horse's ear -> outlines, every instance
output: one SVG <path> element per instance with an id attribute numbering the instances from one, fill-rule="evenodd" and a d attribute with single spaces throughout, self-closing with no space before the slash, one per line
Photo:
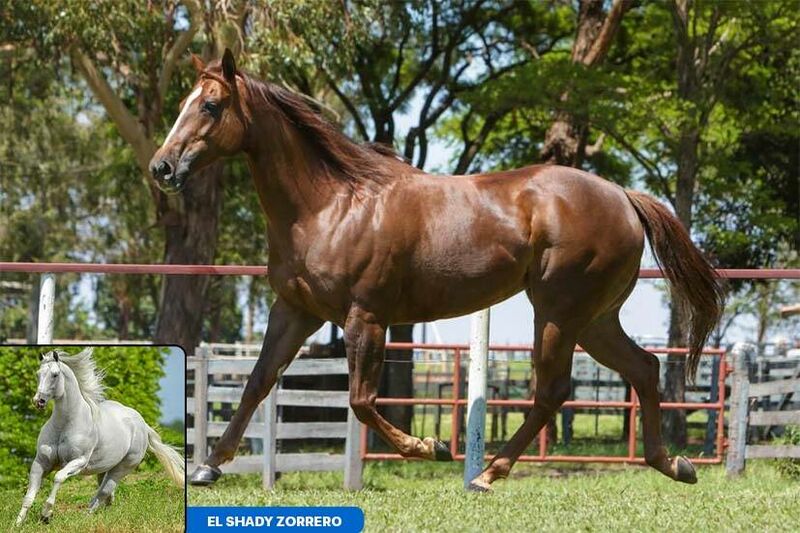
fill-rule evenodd
<path id="1" fill-rule="evenodd" d="M 45 354 L 41 353 L 40 354 L 40 361 L 43 361 L 44 359 Z"/>
<path id="2" fill-rule="evenodd" d="M 234 57 L 232 51 L 228 48 L 226 48 L 221 62 L 223 74 L 225 79 L 235 88 L 236 65 Z"/>
<path id="3" fill-rule="evenodd" d="M 59 360 L 58 353 L 57 351 L 53 351 L 53 356 L 55 361 L 58 362 Z"/>
<path id="4" fill-rule="evenodd" d="M 206 66 L 202 59 L 198 56 L 192 52 L 191 57 L 191 61 L 198 75 L 206 70 Z"/>

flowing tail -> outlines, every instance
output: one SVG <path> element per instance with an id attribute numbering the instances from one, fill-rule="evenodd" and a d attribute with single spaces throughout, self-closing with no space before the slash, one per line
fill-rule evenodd
<path id="1" fill-rule="evenodd" d="M 148 426 L 148 442 L 149 448 L 154 454 L 162 465 L 170 477 L 178 486 L 185 487 L 185 464 L 184 459 L 176 449 L 171 446 L 164 444 L 156 430 Z"/>
<path id="2" fill-rule="evenodd" d="M 660 202 L 650 195 L 630 190 L 625 190 L 642 223 L 659 267 L 666 276 L 671 286 L 673 297 L 683 309 L 682 316 L 688 318 L 689 336 L 689 353 L 687 361 L 686 375 L 692 382 L 696 373 L 700 355 L 709 335 L 720 319 L 724 303 L 724 293 L 712 266 L 692 242 L 689 234 L 679 220 Z"/>

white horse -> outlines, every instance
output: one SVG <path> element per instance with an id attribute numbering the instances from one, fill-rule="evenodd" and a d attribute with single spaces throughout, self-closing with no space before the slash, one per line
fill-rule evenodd
<path id="1" fill-rule="evenodd" d="M 104 398 L 103 374 L 96 369 L 92 354 L 92 348 L 88 348 L 73 356 L 60 351 L 52 351 L 42 355 L 38 376 L 38 386 L 33 402 L 38 409 L 43 409 L 50 400 L 55 401 L 52 415 L 42 428 L 38 437 L 36 458 L 31 466 L 28 489 L 16 522 L 17 526 L 24 521 L 38 491 L 43 477 L 57 469 L 52 490 L 43 507 L 41 517 L 46 523 L 51 518 L 58 489 L 67 478 L 77 474 L 98 475 L 99 487 L 89 506 L 90 513 L 103 505 L 111 504 L 116 486 L 122 478 L 134 470 L 142 461 L 148 448 L 153 452 L 174 482 L 183 488 L 185 481 L 185 461 L 176 450 L 162 442 L 157 432 L 147 424 L 136 410 Z"/>

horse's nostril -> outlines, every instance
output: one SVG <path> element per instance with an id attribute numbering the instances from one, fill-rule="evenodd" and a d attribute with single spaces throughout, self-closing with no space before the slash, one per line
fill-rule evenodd
<path id="1" fill-rule="evenodd" d="M 163 160 L 157 165 L 157 172 L 159 176 L 163 178 L 172 174 L 172 167 L 167 161 Z"/>

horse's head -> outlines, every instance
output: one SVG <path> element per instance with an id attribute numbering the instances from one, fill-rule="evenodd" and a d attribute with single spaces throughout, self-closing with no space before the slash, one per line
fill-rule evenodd
<path id="1" fill-rule="evenodd" d="M 40 367 L 38 371 L 38 382 L 37 391 L 33 398 L 33 403 L 36 408 L 42 410 L 51 399 L 57 399 L 63 396 L 65 391 L 63 372 L 59 360 L 59 354 L 65 354 L 56 350 L 40 355 Z"/>
<path id="2" fill-rule="evenodd" d="M 198 79 L 189 95 L 183 100 L 180 113 L 162 146 L 157 150 L 150 163 L 150 169 L 157 184 L 164 191 L 170 193 L 180 192 L 185 186 L 189 176 L 198 170 L 222 157 L 232 155 L 241 150 L 245 133 L 245 121 L 240 99 L 242 76 L 238 75 L 233 55 L 227 48 L 222 59 L 207 66 L 196 56 L 191 57 L 198 74 Z"/>

